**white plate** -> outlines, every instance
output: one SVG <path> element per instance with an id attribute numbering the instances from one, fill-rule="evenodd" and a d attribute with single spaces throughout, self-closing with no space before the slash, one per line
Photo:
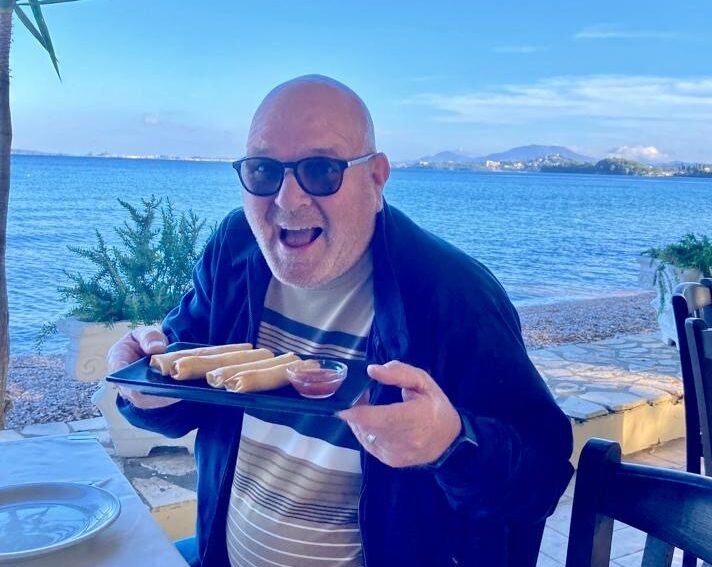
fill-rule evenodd
<path id="1" fill-rule="evenodd" d="M 92 536 L 112 523 L 120 512 L 120 504 L 117 498 L 105 490 L 86 484 L 50 482 L 14 485 L 0 488 L 0 562 L 11 561 L 43 554 L 75 544 Z"/>

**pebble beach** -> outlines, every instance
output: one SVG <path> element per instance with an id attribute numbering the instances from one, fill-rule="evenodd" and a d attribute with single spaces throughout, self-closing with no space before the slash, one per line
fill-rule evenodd
<path id="1" fill-rule="evenodd" d="M 616 295 L 592 299 L 522 307 L 518 308 L 527 347 L 533 349 L 568 343 L 590 342 L 621 335 L 656 331 L 657 327 L 655 310 L 650 304 L 655 294 L 648 292 Z M 19 428 L 29 424 L 76 420 L 98 416 L 100 412 L 92 405 L 91 396 L 98 387 L 96 383 L 80 382 L 64 372 L 64 357 L 60 355 L 15 357 L 11 359 L 8 380 L 8 394 L 12 404 L 6 415 L 6 429 Z"/>

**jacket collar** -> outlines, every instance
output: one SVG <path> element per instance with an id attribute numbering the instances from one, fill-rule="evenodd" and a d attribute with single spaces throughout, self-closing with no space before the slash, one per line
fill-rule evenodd
<path id="1" fill-rule="evenodd" d="M 405 311 L 402 293 L 396 271 L 398 259 L 398 251 L 393 244 L 392 235 L 397 228 L 392 210 L 384 200 L 383 209 L 377 214 L 374 235 L 371 244 L 373 263 L 375 326 L 376 338 L 382 345 L 387 360 L 403 360 L 408 352 L 409 341 Z"/>

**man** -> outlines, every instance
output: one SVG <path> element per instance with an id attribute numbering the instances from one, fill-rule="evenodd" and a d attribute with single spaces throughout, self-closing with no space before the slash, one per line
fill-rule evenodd
<path id="1" fill-rule="evenodd" d="M 110 367 L 116 369 L 147 353 L 162 352 L 171 341 L 217 344 L 248 341 L 267 348 L 367 359 L 373 384 L 368 401 L 331 417 L 303 416 L 162 399 L 122 389 L 118 407 L 133 424 L 178 437 L 195 428 L 198 481 L 197 557 L 192 563 L 211 567 L 226 565 L 482 565 L 534 565 L 544 519 L 551 512 L 572 474 L 569 458 L 572 443 L 570 426 L 526 355 L 517 315 L 498 282 L 481 264 L 420 228 L 383 200 L 382 193 L 390 171 L 386 155 L 377 152 L 370 114 L 359 97 L 344 85 L 322 76 L 306 76 L 284 83 L 269 93 L 256 112 L 248 137 L 246 158 L 235 163 L 244 189 L 244 209 L 231 212 L 211 238 L 194 272 L 194 288 L 166 318 L 161 329 L 143 328 L 126 335 L 109 353 Z"/>

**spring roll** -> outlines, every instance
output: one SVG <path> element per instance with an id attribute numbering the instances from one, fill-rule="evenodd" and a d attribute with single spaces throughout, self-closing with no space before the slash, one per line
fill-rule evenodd
<path id="1" fill-rule="evenodd" d="M 293 353 L 287 353 L 276 357 L 257 361 L 217 368 L 206 373 L 206 378 L 210 386 L 218 388 L 224 387 L 224 383 L 240 372 L 263 369 L 268 368 L 289 362 L 299 361 L 299 357 Z"/>
<path id="2" fill-rule="evenodd" d="M 206 373 L 220 367 L 261 360 L 274 357 L 273 353 L 266 349 L 254 349 L 217 354 L 200 356 L 187 356 L 180 358 L 174 362 L 171 371 L 171 377 L 177 380 L 186 380 L 204 377 Z"/>
<path id="3" fill-rule="evenodd" d="M 170 375 L 172 366 L 175 361 L 186 356 L 207 355 L 220 354 L 228 352 L 248 350 L 253 349 L 253 345 L 249 343 L 239 343 L 217 346 L 201 347 L 193 349 L 188 349 L 153 355 L 150 360 L 150 366 L 158 371 L 165 376 Z"/>
<path id="4" fill-rule="evenodd" d="M 244 371 L 237 374 L 232 378 L 224 383 L 225 389 L 238 393 L 244 393 L 257 392 L 275 389 L 288 385 L 289 381 L 287 377 L 287 368 L 295 362 L 289 362 L 270 368 Z"/>

